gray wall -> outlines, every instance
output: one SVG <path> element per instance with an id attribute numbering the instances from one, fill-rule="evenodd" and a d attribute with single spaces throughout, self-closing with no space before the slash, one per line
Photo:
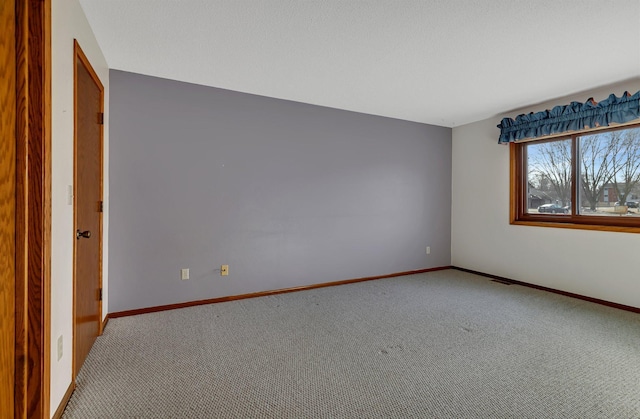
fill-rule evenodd
<path id="1" fill-rule="evenodd" d="M 441 266 L 450 265 L 451 139 L 451 129 L 234 92 L 117 71 L 110 71 L 110 171 L 109 312 L 118 311 Z M 216 270 L 223 264 L 230 264 L 230 275 L 222 278 Z M 190 268 L 191 280 L 180 281 L 180 268 Z M 431 255 L 425 255 L 425 246 L 431 245 Z"/>

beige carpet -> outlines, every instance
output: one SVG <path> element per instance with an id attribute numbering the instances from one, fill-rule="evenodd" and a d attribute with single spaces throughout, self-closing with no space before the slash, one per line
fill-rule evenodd
<path id="1" fill-rule="evenodd" d="M 436 272 L 122 318 L 112 319 L 92 350 L 78 378 L 77 385 L 63 418 L 526 418 L 640 418 L 640 315 L 518 286 L 498 284 L 485 278 L 454 270 Z"/>

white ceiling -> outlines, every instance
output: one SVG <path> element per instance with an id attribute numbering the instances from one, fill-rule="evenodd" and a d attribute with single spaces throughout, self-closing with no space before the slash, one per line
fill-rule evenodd
<path id="1" fill-rule="evenodd" d="M 640 76 L 640 0 L 383 0 L 356 1 L 344 0 L 80 0 L 110 68 L 289 100 L 451 127 L 498 115 L 513 109 Z"/>

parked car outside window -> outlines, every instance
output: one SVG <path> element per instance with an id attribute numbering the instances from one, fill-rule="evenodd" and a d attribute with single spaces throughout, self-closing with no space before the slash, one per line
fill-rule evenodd
<path id="1" fill-rule="evenodd" d="M 626 202 L 624 205 L 630 208 L 638 208 L 638 206 L 639 206 L 637 201 L 626 201 Z M 623 205 L 619 202 L 615 202 L 614 206 L 615 205 L 618 206 Z"/>
<path id="2" fill-rule="evenodd" d="M 569 209 L 568 207 L 563 207 L 557 204 L 545 204 L 538 207 L 538 212 L 541 213 L 547 213 L 564 214 L 568 214 L 570 210 Z"/>

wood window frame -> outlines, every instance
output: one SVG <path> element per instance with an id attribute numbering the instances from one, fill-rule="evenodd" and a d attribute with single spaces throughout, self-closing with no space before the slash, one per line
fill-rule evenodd
<path id="1" fill-rule="evenodd" d="M 640 217 L 616 217 L 585 215 L 577 213 L 579 207 L 578 203 L 577 166 L 579 160 L 577 146 L 577 139 L 582 136 L 593 134 L 597 132 L 604 132 L 634 128 L 640 128 L 640 122 L 634 121 L 633 123 L 625 124 L 614 127 L 608 127 L 579 131 L 568 134 L 547 137 L 534 140 L 509 144 L 510 150 L 510 224 L 531 226 L 606 231 L 634 233 L 640 233 Z M 527 204 L 526 187 L 527 177 L 525 172 L 526 144 L 565 140 L 570 139 L 572 143 L 572 152 L 571 212 L 567 214 L 543 214 L 527 213 Z"/>

